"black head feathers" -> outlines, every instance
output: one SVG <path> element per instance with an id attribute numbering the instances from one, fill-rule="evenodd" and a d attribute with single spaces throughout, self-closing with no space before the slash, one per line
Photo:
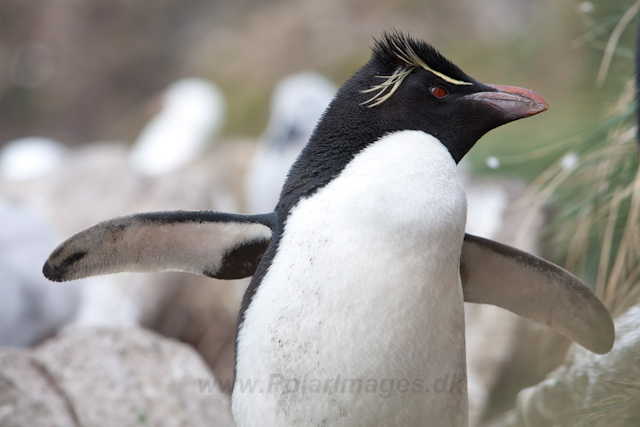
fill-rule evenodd
<path id="1" fill-rule="evenodd" d="M 374 61 L 380 61 L 384 63 L 391 64 L 398 68 L 422 68 L 437 75 L 447 82 L 458 85 L 472 85 L 474 80 L 466 74 L 450 61 L 441 55 L 439 51 L 430 45 L 423 41 L 415 39 L 398 31 L 390 33 L 383 33 L 381 39 L 375 40 L 375 44 L 373 48 L 373 57 Z"/>
<path id="2" fill-rule="evenodd" d="M 372 62 L 377 64 L 379 69 L 385 69 L 389 72 L 375 77 L 386 80 L 361 91 L 361 93 L 372 93 L 371 97 L 361 104 L 370 107 L 374 107 L 383 103 L 397 90 L 407 76 L 417 69 L 423 69 L 433 74 L 449 84 L 460 86 L 472 86 L 475 81 L 442 55 L 434 48 L 425 42 L 414 39 L 400 32 L 395 31 L 391 33 L 383 33 L 381 40 L 376 40 L 373 49 Z"/>

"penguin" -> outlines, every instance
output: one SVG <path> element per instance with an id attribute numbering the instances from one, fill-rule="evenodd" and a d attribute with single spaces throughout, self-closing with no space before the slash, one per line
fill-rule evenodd
<path id="1" fill-rule="evenodd" d="M 69 149 L 61 143 L 55 140 L 43 137 L 23 137 L 11 141 L 5 144 L 0 150 L 0 179 L 9 182 L 29 182 L 48 175 L 57 170 L 62 164 L 69 154 Z"/>
<path id="2" fill-rule="evenodd" d="M 0 347 L 27 347 L 32 346 L 55 334 L 71 322 L 78 312 L 81 302 L 81 286 L 87 283 L 74 282 L 66 283 L 60 288 L 52 288 L 49 283 L 40 273 L 39 260 L 47 255 L 58 242 L 58 238 L 51 226 L 33 211 L 0 197 L 0 222 L 6 225 L 0 232 Z"/>
<path id="3" fill-rule="evenodd" d="M 216 85 L 205 79 L 190 77 L 181 79 L 171 84 L 164 92 L 162 106 L 162 110 L 147 123 L 134 143 L 128 156 L 128 161 L 133 170 L 142 176 L 157 177 L 172 173 L 190 163 L 204 151 L 209 143 L 220 131 L 224 123 L 226 112 L 226 106 L 223 93 Z"/>
<path id="4" fill-rule="evenodd" d="M 244 296 L 237 324 L 236 377 L 231 406 L 237 426 L 464 426 L 468 423 L 463 301 L 495 305 L 555 329 L 595 353 L 608 353 L 614 341 L 614 325 L 606 308 L 586 285 L 567 271 L 540 258 L 499 243 L 465 233 L 466 198 L 455 166 L 484 133 L 509 122 L 538 114 L 549 107 L 538 93 L 522 88 L 484 84 L 470 77 L 427 43 L 396 31 L 383 34 L 374 44 L 370 60 L 339 89 L 289 173 L 274 212 L 255 216 L 205 211 L 149 212 L 111 219 L 77 233 L 54 250 L 42 269 L 49 280 L 63 281 L 124 271 L 184 271 L 227 280 L 253 276 Z"/>

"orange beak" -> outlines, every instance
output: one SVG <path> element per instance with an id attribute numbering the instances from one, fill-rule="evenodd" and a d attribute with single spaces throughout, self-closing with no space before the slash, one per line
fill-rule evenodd
<path id="1" fill-rule="evenodd" d="M 495 85 L 489 85 L 497 90 L 496 92 L 481 92 L 472 94 L 465 97 L 486 103 L 502 111 L 507 115 L 513 117 L 513 120 L 526 117 L 529 117 L 542 112 L 548 109 L 548 104 L 544 98 L 534 91 L 518 87 Z"/>

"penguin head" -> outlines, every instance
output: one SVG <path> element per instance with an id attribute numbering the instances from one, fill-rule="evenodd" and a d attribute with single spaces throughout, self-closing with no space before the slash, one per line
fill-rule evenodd
<path id="1" fill-rule="evenodd" d="M 383 34 L 382 38 L 376 41 L 371 59 L 347 82 L 335 100 L 336 107 L 349 109 L 364 122 L 376 123 L 375 127 L 380 134 L 403 130 L 421 130 L 439 139 L 448 149 L 455 161 L 459 162 L 481 136 L 490 130 L 506 123 L 542 112 L 548 108 L 546 101 L 535 92 L 521 88 L 484 84 L 469 76 L 428 44 L 398 32 Z"/>
<path id="2" fill-rule="evenodd" d="M 371 59 L 342 86 L 323 115 L 307 144 L 289 172 L 276 211 L 289 210 L 302 197 L 309 196 L 337 176 L 352 159 L 365 148 L 391 133 L 408 130 L 419 130 L 434 136 L 446 147 L 457 164 L 482 135 L 494 128 L 512 121 L 537 114 L 549 108 L 546 101 L 535 92 L 521 88 L 484 84 L 470 77 L 428 44 L 398 32 L 384 34 L 375 44 Z"/>

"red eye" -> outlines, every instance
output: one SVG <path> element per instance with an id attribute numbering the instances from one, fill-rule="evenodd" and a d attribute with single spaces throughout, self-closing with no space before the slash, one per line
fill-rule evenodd
<path id="1" fill-rule="evenodd" d="M 437 98 L 441 99 L 447 96 L 448 95 L 448 91 L 445 88 L 441 87 L 432 87 L 431 90 L 432 94 Z"/>

